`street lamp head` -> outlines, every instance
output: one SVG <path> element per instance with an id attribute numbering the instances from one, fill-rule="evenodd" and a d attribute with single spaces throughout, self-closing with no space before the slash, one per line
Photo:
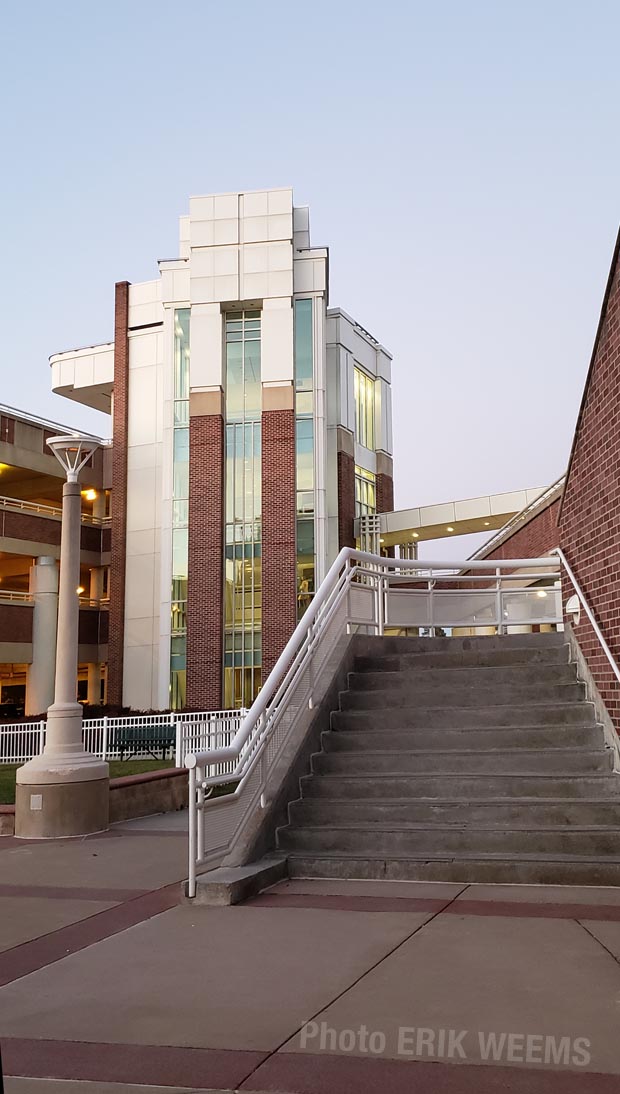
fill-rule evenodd
<path id="1" fill-rule="evenodd" d="M 67 482 L 76 483 L 81 470 L 93 454 L 102 443 L 94 437 L 78 433 L 69 435 L 57 436 L 48 438 L 47 443 L 65 471 Z"/>

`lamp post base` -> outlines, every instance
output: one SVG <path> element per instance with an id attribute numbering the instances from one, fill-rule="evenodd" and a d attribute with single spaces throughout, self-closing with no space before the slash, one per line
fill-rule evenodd
<path id="1" fill-rule="evenodd" d="M 105 777 L 89 781 L 24 783 L 17 783 L 16 788 L 15 835 L 22 838 L 55 838 L 85 835 L 106 830 L 109 822 L 109 779 Z"/>

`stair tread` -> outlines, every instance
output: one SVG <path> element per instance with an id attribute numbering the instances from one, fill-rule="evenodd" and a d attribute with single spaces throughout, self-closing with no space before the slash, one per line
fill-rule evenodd
<path id="1" fill-rule="evenodd" d="M 399 853 L 391 856 L 381 852 L 369 851 L 358 853 L 320 851 L 316 852 L 291 850 L 286 852 L 290 858 L 340 861 L 344 859 L 355 859 L 379 861 L 410 861 L 414 862 L 435 861 L 483 861 L 512 863 L 525 862 L 592 863 L 599 866 L 620 864 L 620 855 L 605 855 L 604 859 L 592 854 L 577 855 L 561 853 L 527 852 L 510 853 L 502 852 L 474 852 L 460 851 L 440 852 L 436 851 Z"/>
<path id="2" fill-rule="evenodd" d="M 288 833 L 303 830 L 338 832 L 336 831 L 379 831 L 386 832 L 419 831 L 431 833 L 440 832 L 500 832 L 504 834 L 513 832 L 530 833 L 620 833 L 620 824 L 586 825 L 553 824 L 543 825 L 527 825 L 511 823 L 507 825 L 471 823 L 464 821 L 446 823 L 396 822 L 364 821 L 348 822 L 341 821 L 326 823 L 305 822 L 301 824 L 292 824 L 285 826 Z"/>
<path id="3" fill-rule="evenodd" d="M 347 749 L 345 753 L 338 754 L 372 756 L 429 755 L 433 756 L 450 755 L 474 755 L 478 756 L 503 754 L 508 755 L 523 756 L 529 753 L 536 755 L 552 753 L 559 754 L 608 755 L 610 749 L 605 747 L 597 748 L 581 746 L 569 746 L 563 747 L 545 746 L 541 748 L 510 748 L 502 747 L 495 749 L 465 749 L 461 748 L 449 749 L 419 749 L 415 748 L 383 749 L 363 749 L 358 752 L 354 749 Z M 333 755 L 333 753 L 325 753 L 327 755 Z M 324 753 L 315 753 L 316 756 Z"/>

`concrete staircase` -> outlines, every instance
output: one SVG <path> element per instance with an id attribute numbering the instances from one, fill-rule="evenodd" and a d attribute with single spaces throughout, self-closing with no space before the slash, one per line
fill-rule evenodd
<path id="1" fill-rule="evenodd" d="M 612 755 L 570 658 L 563 634 L 529 634 L 498 637 L 434 639 L 376 638 L 376 652 L 358 658 L 329 729 L 322 734 L 322 751 L 312 757 L 312 773 L 301 780 L 301 798 L 289 805 L 289 824 L 277 831 L 278 848 L 287 854 L 291 877 L 416 879 L 458 881 L 620 885 L 620 776 L 612 772 Z"/>

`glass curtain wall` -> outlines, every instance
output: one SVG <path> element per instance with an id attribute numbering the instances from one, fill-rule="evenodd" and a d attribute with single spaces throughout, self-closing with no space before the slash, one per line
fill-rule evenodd
<path id="1" fill-rule="evenodd" d="M 359 444 L 369 449 L 374 449 L 375 443 L 374 429 L 375 407 L 375 381 L 359 368 L 354 367 L 355 426 L 356 438 Z"/>
<path id="2" fill-rule="evenodd" d="M 189 495 L 189 369 L 190 347 L 190 309 L 176 309 L 174 319 L 174 362 L 173 479 L 172 550 L 171 627 L 170 704 L 172 709 L 183 709 L 186 700 L 187 587 L 188 581 L 188 517 Z"/>
<path id="3" fill-rule="evenodd" d="M 261 414 L 261 311 L 226 312 L 225 321 L 225 540 L 224 581 L 224 705 L 226 709 L 249 707 L 259 691 L 262 680 L 262 557 Z"/>
<path id="4" fill-rule="evenodd" d="M 355 465 L 355 518 L 363 516 L 376 514 L 376 476 L 371 472 L 363 468 Z"/>
<path id="5" fill-rule="evenodd" d="M 294 330 L 295 405 L 296 425 L 296 493 L 297 585 L 297 608 L 298 620 L 302 616 L 310 603 L 315 591 L 314 482 L 314 424 L 313 417 L 314 405 L 313 370 L 312 299 L 295 300 Z"/>

